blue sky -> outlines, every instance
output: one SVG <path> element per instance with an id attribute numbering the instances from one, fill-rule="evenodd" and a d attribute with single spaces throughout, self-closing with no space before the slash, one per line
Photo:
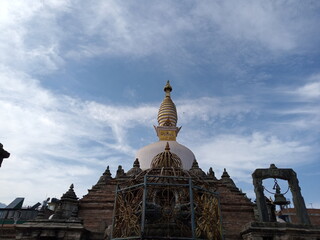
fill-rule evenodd
<path id="1" fill-rule="evenodd" d="M 252 198 L 251 173 L 257 168 L 266 168 L 273 162 L 279 167 L 294 169 L 297 173 L 307 206 L 320 207 L 320 195 L 317 185 L 320 175 L 319 147 L 320 139 L 320 34 L 319 30 L 320 14 L 320 1 L 100 1 L 32 0 L 26 1 L 1 1 L 0 6 L 0 141 L 11 154 L 10 158 L 5 160 L 0 170 L 0 202 L 8 204 L 16 197 L 26 197 L 25 204 L 31 205 L 48 197 L 60 197 L 73 182 L 77 195 L 81 198 L 95 184 L 108 165 L 114 173 L 120 163 L 127 172 L 131 167 L 138 149 L 157 140 L 154 130 L 158 108 L 164 96 L 163 87 L 169 79 L 173 88 L 172 97 L 178 109 L 178 125 L 183 127 L 177 140 L 194 152 L 201 168 L 206 172 L 211 166 L 219 178 L 224 167 L 240 188 Z"/>

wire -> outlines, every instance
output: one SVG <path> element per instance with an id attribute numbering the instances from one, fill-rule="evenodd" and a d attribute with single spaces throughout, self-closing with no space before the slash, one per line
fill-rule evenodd
<path id="1" fill-rule="evenodd" d="M 268 193 L 272 194 L 276 194 L 276 192 L 272 192 L 267 189 L 267 188 L 263 186 L 263 189 L 267 191 Z M 274 190 L 277 184 L 279 186 L 277 182 L 276 178 L 274 179 L 275 183 L 273 187 Z M 288 187 L 285 193 L 283 193 L 284 196 L 287 192 L 288 194 L 289 188 L 289 184 Z"/>

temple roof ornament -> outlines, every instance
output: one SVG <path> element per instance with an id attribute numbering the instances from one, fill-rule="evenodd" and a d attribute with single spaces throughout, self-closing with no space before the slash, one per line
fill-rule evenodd
<path id="1" fill-rule="evenodd" d="M 111 177 L 111 173 L 108 165 L 104 173 L 102 174 L 105 176 L 110 178 Z"/>
<path id="2" fill-rule="evenodd" d="M 75 193 L 74 190 L 74 186 L 72 183 L 68 191 L 66 193 L 65 192 L 61 198 L 61 200 L 70 199 L 77 200 L 78 198 Z"/>
<path id="3" fill-rule="evenodd" d="M 216 180 L 215 174 L 211 166 L 207 174 L 207 176 L 210 178 L 212 178 Z"/>
<path id="4" fill-rule="evenodd" d="M 181 160 L 178 155 L 175 154 L 170 152 L 170 147 L 168 141 L 165 148 L 165 151 L 158 154 L 153 158 L 151 164 L 151 168 L 163 168 L 161 167 L 167 168 L 171 167 L 178 168 L 182 168 L 182 164 Z"/>
<path id="5" fill-rule="evenodd" d="M 104 184 L 102 185 L 106 184 L 109 179 L 111 179 L 111 175 L 112 175 L 110 171 L 109 167 L 108 165 L 102 176 L 100 177 L 98 182 L 96 183 L 99 184 Z"/>
<path id="6" fill-rule="evenodd" d="M 221 177 L 222 178 L 230 178 L 230 177 L 227 171 L 226 172 L 226 168 L 224 168 L 224 171 Z"/>
<path id="7" fill-rule="evenodd" d="M 196 159 L 194 159 L 191 169 L 190 168 L 189 172 L 199 177 L 205 177 L 206 175 L 204 171 L 200 168 Z"/>
<path id="8" fill-rule="evenodd" d="M 228 186 L 235 189 L 239 191 L 239 190 L 234 182 L 231 178 L 227 171 L 226 172 L 226 168 L 224 168 L 224 171 L 221 177 L 221 180 L 219 180 Z"/>
<path id="9" fill-rule="evenodd" d="M 133 166 L 127 173 L 128 176 L 133 176 L 138 174 L 143 171 L 142 170 L 140 167 L 140 164 L 138 158 L 136 158 L 134 162 Z"/>
<path id="10" fill-rule="evenodd" d="M 119 165 L 116 173 L 116 178 L 122 177 L 126 175 L 124 171 L 124 170 L 121 165 Z"/>

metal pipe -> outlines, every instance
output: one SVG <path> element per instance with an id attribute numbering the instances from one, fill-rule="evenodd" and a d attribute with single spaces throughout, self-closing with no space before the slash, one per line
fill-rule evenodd
<path id="1" fill-rule="evenodd" d="M 147 190 L 147 178 L 145 174 L 144 178 L 144 182 L 143 186 L 144 190 L 143 194 L 142 209 L 141 226 L 141 238 L 142 240 L 144 236 L 145 224 L 145 218 L 146 206 Z"/>
<path id="2" fill-rule="evenodd" d="M 192 235 L 192 239 L 195 239 L 196 236 L 195 233 L 196 228 L 195 223 L 195 217 L 194 208 L 193 193 L 192 180 L 193 179 L 189 178 L 189 194 L 190 198 L 191 214 L 191 221 Z"/>

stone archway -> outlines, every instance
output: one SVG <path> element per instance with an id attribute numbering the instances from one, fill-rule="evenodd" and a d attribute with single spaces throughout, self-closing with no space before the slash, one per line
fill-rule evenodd
<path id="1" fill-rule="evenodd" d="M 270 222 L 269 213 L 268 215 L 267 205 L 264 194 L 264 189 L 262 183 L 264 179 L 272 178 L 276 178 L 288 181 L 289 186 L 293 197 L 293 202 L 299 222 L 302 224 L 306 224 L 311 225 L 310 220 L 308 216 L 304 200 L 301 194 L 301 190 L 299 186 L 299 182 L 296 173 L 291 169 L 283 169 L 277 168 L 274 164 L 270 164 L 270 168 L 264 169 L 257 169 L 252 173 L 254 189 L 256 196 L 256 201 L 258 210 L 259 218 L 260 222 Z"/>

